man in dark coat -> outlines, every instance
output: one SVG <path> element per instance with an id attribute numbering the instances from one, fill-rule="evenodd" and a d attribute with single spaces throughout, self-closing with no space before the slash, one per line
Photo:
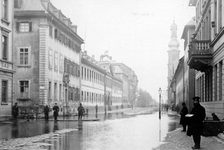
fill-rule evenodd
<path id="1" fill-rule="evenodd" d="M 45 120 L 48 120 L 49 118 L 49 112 L 50 110 L 47 104 L 44 108 L 44 112 Z"/>
<path id="2" fill-rule="evenodd" d="M 17 103 L 15 103 L 12 108 L 12 114 L 14 119 L 17 119 L 19 113 L 19 109 Z"/>
<path id="3" fill-rule="evenodd" d="M 200 149 L 200 145 L 201 137 L 203 130 L 203 120 L 204 120 L 206 116 L 205 109 L 203 106 L 201 106 L 199 102 L 200 98 L 201 97 L 195 97 L 193 98 L 194 104 L 194 106 L 191 112 L 191 114 L 193 114 L 192 118 L 191 119 L 191 124 L 190 124 L 192 128 L 192 130 L 193 140 L 195 144 L 192 148 L 193 149 Z"/>
<path id="4" fill-rule="evenodd" d="M 78 108 L 78 120 L 82 120 L 82 116 L 84 115 L 85 110 L 83 106 L 82 107 L 82 103 L 81 102 Z"/>
<path id="5" fill-rule="evenodd" d="M 181 131 L 185 132 L 186 131 L 186 127 L 187 123 L 185 115 L 188 114 L 188 108 L 186 106 L 185 102 L 182 103 L 182 108 L 180 113 L 181 117 L 180 119 L 180 123 L 183 127 L 183 130 Z"/>
<path id="6" fill-rule="evenodd" d="M 54 120 L 57 121 L 58 114 L 59 110 L 59 108 L 57 104 L 56 102 L 53 108 L 53 112 Z"/>

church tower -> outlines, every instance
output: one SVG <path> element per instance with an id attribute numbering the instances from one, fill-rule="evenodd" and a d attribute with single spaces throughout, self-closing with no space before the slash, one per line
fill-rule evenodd
<path id="1" fill-rule="evenodd" d="M 176 69 L 179 61 L 179 52 L 180 54 L 179 47 L 179 43 L 177 39 L 177 24 L 176 26 L 175 21 L 173 21 L 173 22 L 170 29 L 171 33 L 171 38 L 168 45 L 169 48 L 168 53 L 168 89 L 170 89 L 169 87 L 172 79 L 174 75 Z M 171 96 L 172 92 L 171 94 L 172 91 L 168 90 L 168 100 L 170 100 Z"/>

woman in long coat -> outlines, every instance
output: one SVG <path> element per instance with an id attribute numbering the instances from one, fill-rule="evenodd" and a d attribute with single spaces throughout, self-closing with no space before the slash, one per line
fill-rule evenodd
<path id="1" fill-rule="evenodd" d="M 181 117 L 180 119 L 180 123 L 183 127 L 183 130 L 181 131 L 185 132 L 186 130 L 187 121 L 185 115 L 188 114 L 188 108 L 186 106 L 185 102 L 182 103 L 182 108 L 180 113 Z"/>

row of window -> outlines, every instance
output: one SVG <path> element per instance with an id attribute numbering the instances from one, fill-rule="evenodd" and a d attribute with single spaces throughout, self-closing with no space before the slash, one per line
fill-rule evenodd
<path id="1" fill-rule="evenodd" d="M 210 40 L 211 38 L 211 36 L 214 36 L 218 34 L 221 30 L 223 26 L 222 22 L 223 18 L 223 7 L 222 0 L 214 0 L 214 3 L 210 5 L 211 4 L 207 4 L 209 5 L 208 9 L 206 9 L 206 3 L 210 2 L 208 0 L 207 2 L 204 0 L 200 0 L 197 5 L 196 8 L 196 21 L 197 25 L 201 24 L 201 26 L 198 33 L 197 34 L 197 39 L 204 40 Z M 210 34 L 213 27 L 214 31 L 213 35 Z M 201 21 L 202 14 L 205 14 L 203 20 Z M 214 15 L 214 20 L 211 20 L 212 17 L 213 19 L 212 15 Z M 205 11 L 207 12 L 202 12 Z M 212 7 L 214 8 L 211 8 Z"/>
<path id="2" fill-rule="evenodd" d="M 80 76 L 80 66 L 77 64 L 65 58 L 64 65 L 65 69 L 64 67 L 64 72 L 68 74 L 73 76 L 78 77 Z"/>
<path id="3" fill-rule="evenodd" d="M 55 101 L 59 100 L 60 102 L 65 96 L 66 98 L 68 94 L 68 100 L 71 101 L 79 101 L 80 97 L 80 92 L 79 88 L 72 87 L 70 86 L 63 91 L 63 85 L 59 83 L 55 82 L 54 83 L 50 82 L 49 81 L 48 88 L 48 99 L 54 99 Z M 53 86 L 53 90 L 52 88 Z"/>
<path id="4" fill-rule="evenodd" d="M 82 102 L 100 103 L 103 103 L 104 101 L 104 95 L 103 94 L 99 94 L 91 92 L 86 91 L 82 91 L 81 93 L 82 99 L 81 98 Z"/>
<path id="5" fill-rule="evenodd" d="M 62 73 L 64 72 L 64 59 L 63 55 L 55 51 L 55 53 L 53 50 L 49 49 L 48 54 L 48 66 L 49 70 L 52 70 L 54 67 L 54 71 L 56 72 L 60 71 L 58 72 Z"/>
<path id="6" fill-rule="evenodd" d="M 207 72 L 203 74 L 198 78 L 196 80 L 196 95 L 200 96 L 202 101 L 202 102 L 215 101 L 222 101 L 223 87 L 223 82 L 222 80 L 223 76 L 223 72 L 222 67 L 223 69 L 223 65 L 222 61 L 221 61 L 213 67 L 213 70 L 211 69 L 207 71 Z"/>
<path id="7" fill-rule="evenodd" d="M 75 51 L 80 51 L 81 49 L 81 47 L 76 44 L 75 43 L 72 39 L 71 39 L 58 29 L 57 28 L 53 28 L 50 24 L 49 29 L 49 33 L 50 37 L 51 37 L 57 40 L 69 48 Z"/>
<path id="8" fill-rule="evenodd" d="M 87 80 L 95 83 L 102 84 L 103 86 L 104 82 L 104 75 L 97 72 L 93 70 L 83 66 L 81 68 L 81 76 L 83 80 Z"/>

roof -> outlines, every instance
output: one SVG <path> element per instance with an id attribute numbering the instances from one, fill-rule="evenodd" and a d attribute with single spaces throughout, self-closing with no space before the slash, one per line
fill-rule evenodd
<path id="1" fill-rule="evenodd" d="M 73 30 L 74 26 L 70 20 L 70 19 L 65 16 L 61 11 L 54 6 L 53 5 L 50 1 L 51 0 L 23 0 L 19 8 L 15 8 L 15 12 L 14 15 L 17 16 L 33 16 L 37 15 L 48 16 L 51 18 L 56 18 L 54 19 L 58 21 L 64 26 L 62 27 L 66 27 L 73 36 L 82 43 L 85 41 Z"/>
<path id="2" fill-rule="evenodd" d="M 193 17 L 185 26 L 182 34 L 181 39 L 184 39 L 186 35 L 188 30 L 191 28 L 195 28 L 195 17 Z"/>

